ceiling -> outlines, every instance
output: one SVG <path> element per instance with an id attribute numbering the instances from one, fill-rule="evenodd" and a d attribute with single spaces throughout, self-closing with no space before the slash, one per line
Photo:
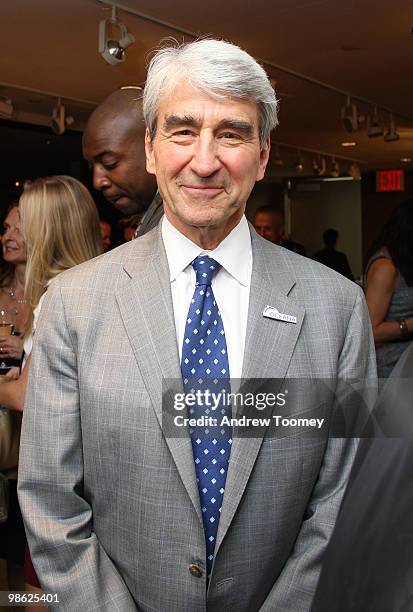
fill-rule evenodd
<path id="1" fill-rule="evenodd" d="M 210 34 L 237 43 L 265 63 L 268 73 L 276 82 L 276 91 L 281 100 L 279 126 L 273 136 L 274 143 L 281 143 L 280 150 L 285 168 L 272 166 L 269 174 L 294 174 L 292 169 L 301 149 L 309 173 L 314 151 L 333 157 L 357 160 L 363 170 L 401 166 L 400 158 L 413 156 L 413 135 L 412 80 L 408 77 L 413 63 L 413 5 L 403 0 L 332 0 L 257 0 L 253 3 L 231 0 L 208 0 L 207 4 L 185 0 L 122 0 L 118 4 L 142 15 L 136 16 L 119 9 L 118 16 L 137 40 L 128 50 L 125 63 L 119 66 L 109 66 L 97 51 L 99 21 L 111 14 L 99 0 L 1 0 L 2 35 L 0 42 L 0 96 L 10 96 L 14 105 L 13 120 L 47 125 L 57 95 L 61 95 L 67 109 L 76 119 L 73 129 L 81 130 L 92 108 L 112 91 L 122 85 L 144 83 L 147 54 L 166 36 L 190 40 L 189 33 Z M 387 123 L 392 110 L 400 136 L 400 141 L 385 143 L 382 138 L 369 139 L 364 124 L 355 134 L 348 134 L 343 127 L 339 112 L 347 98 L 336 90 L 349 93 L 389 110 L 380 112 Z M 360 112 L 365 115 L 372 111 L 371 104 L 359 103 Z M 357 145 L 348 149 L 340 146 L 343 141 L 354 141 Z M 299 78 L 292 73 L 298 73 L 307 78 Z"/>

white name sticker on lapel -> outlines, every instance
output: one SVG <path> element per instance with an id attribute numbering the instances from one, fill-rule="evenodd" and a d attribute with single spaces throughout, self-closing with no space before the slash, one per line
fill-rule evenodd
<path id="1" fill-rule="evenodd" d="M 286 322 L 290 323 L 297 324 L 297 318 L 294 316 L 282 313 L 280 313 L 274 306 L 267 305 L 263 312 L 263 316 L 269 318 Z"/>

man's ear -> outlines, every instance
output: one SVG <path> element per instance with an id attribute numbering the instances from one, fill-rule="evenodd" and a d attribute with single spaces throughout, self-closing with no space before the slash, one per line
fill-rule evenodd
<path id="1" fill-rule="evenodd" d="M 260 157 L 256 180 L 259 181 L 263 179 L 265 172 L 266 167 L 269 159 L 270 147 L 270 137 L 268 137 L 265 142 L 260 152 Z"/>
<path id="2" fill-rule="evenodd" d="M 146 168 L 148 173 L 156 175 L 156 166 L 154 157 L 152 141 L 150 135 L 149 130 L 150 129 L 146 128 L 145 135 L 145 144 L 146 164 Z"/>

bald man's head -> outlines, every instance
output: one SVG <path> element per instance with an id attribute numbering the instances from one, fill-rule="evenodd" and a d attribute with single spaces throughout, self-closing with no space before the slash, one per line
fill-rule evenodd
<path id="1" fill-rule="evenodd" d="M 94 187 L 102 192 L 106 199 L 112 203 L 124 214 L 143 213 L 149 206 L 156 192 L 156 183 L 153 176 L 146 173 L 146 162 L 144 144 L 145 127 L 142 116 L 140 97 L 140 91 L 136 89 L 124 89 L 113 92 L 94 110 L 87 123 L 83 137 L 83 154 L 93 170 L 93 181 Z"/>

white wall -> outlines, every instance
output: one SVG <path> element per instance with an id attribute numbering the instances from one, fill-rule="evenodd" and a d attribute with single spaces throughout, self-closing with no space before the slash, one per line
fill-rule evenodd
<path id="1" fill-rule="evenodd" d="M 338 250 L 346 253 L 354 276 L 358 278 L 362 272 L 362 244 L 361 221 L 361 196 L 360 181 L 338 181 L 336 182 L 320 182 L 320 191 L 297 191 L 297 183 L 289 192 L 291 211 L 291 235 L 293 239 L 305 246 L 309 256 L 324 247 L 322 235 L 327 228 L 334 228 L 339 232 Z"/>

